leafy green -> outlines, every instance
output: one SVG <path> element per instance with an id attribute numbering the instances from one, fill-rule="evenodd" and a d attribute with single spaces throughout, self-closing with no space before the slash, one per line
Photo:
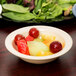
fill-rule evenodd
<path id="1" fill-rule="evenodd" d="M 76 0 L 58 0 L 59 5 L 60 4 L 69 3 L 76 3 Z"/>
<path id="2" fill-rule="evenodd" d="M 58 0 L 58 4 L 70 3 L 70 0 Z"/>
<path id="3" fill-rule="evenodd" d="M 67 10 L 70 6 L 73 6 L 70 4 L 60 4 L 60 5 L 63 10 Z"/>
<path id="4" fill-rule="evenodd" d="M 2 6 L 5 10 L 12 11 L 20 13 L 25 13 L 29 11 L 28 9 L 30 8 L 26 7 L 27 8 L 24 7 L 19 5 L 13 4 L 3 4 Z"/>
<path id="5" fill-rule="evenodd" d="M 29 12 L 24 14 L 12 12 L 6 12 L 8 13 L 3 13 L 2 15 L 13 20 L 19 21 L 23 21 L 30 20 L 36 17 L 31 13 L 29 13 Z"/>
<path id="6" fill-rule="evenodd" d="M 24 4 L 23 0 L 16 0 L 18 1 L 14 4 L 9 4 L 5 1 L 7 0 L 0 0 L 0 4 L 1 4 L 3 8 L 2 15 L 7 18 L 10 19 L 14 20 L 15 22 L 15 20 L 18 21 L 27 21 L 28 19 L 28 22 L 44 22 L 59 21 L 64 19 L 67 18 L 63 16 L 63 12 L 67 10 L 69 10 L 67 9 L 71 6 L 72 7 L 76 2 L 76 0 L 35 0 L 35 7 L 33 11 L 30 11 L 29 9 L 30 7 L 28 3 L 26 7 L 25 8 L 23 4 Z M 72 15 L 73 17 L 72 12 L 73 11 L 70 11 L 69 16 L 66 17 L 70 17 Z M 32 0 L 28 0 L 30 1 Z"/>
<path id="7" fill-rule="evenodd" d="M 35 6 L 37 6 L 38 0 L 35 0 Z"/>
<path id="8" fill-rule="evenodd" d="M 76 0 L 70 0 L 70 3 L 76 3 Z"/>
<path id="9" fill-rule="evenodd" d="M 6 0 L 0 0 L 0 4 L 2 4 L 6 3 Z"/>
<path id="10" fill-rule="evenodd" d="M 37 19 L 44 20 L 45 18 L 45 16 L 42 16 L 34 18 Z"/>
<path id="11" fill-rule="evenodd" d="M 62 14 L 62 8 L 58 5 L 54 5 L 54 6 L 50 11 L 50 15 L 46 17 L 48 18 L 46 19 L 54 18 Z"/>
<path id="12" fill-rule="evenodd" d="M 40 10 L 38 9 L 41 9 L 42 4 L 42 0 L 39 0 L 34 10 L 35 14 L 36 13 Z"/>
<path id="13" fill-rule="evenodd" d="M 21 0 L 19 0 L 15 3 L 20 5 L 21 4 L 22 6 L 23 1 Z"/>

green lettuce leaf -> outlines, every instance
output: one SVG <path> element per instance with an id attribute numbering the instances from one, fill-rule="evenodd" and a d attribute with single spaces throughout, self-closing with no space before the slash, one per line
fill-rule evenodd
<path id="1" fill-rule="evenodd" d="M 26 8 L 20 5 L 14 4 L 3 4 L 2 6 L 5 10 L 12 11 L 20 13 L 24 13 L 29 12 L 29 8 L 27 6 Z"/>
<path id="2" fill-rule="evenodd" d="M 10 19 L 18 21 L 23 21 L 30 20 L 36 17 L 31 13 L 29 13 L 29 12 L 24 14 L 12 12 L 6 12 L 8 13 L 3 13 L 2 15 Z"/>

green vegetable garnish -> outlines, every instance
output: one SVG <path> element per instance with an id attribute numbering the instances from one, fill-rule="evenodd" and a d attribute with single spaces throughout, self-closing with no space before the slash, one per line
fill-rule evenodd
<path id="1" fill-rule="evenodd" d="M 25 13 L 29 11 L 28 9 L 30 8 L 26 7 L 27 8 L 24 7 L 19 5 L 13 4 L 4 4 L 2 5 L 5 10 L 16 12 L 21 13 Z"/>
<path id="2" fill-rule="evenodd" d="M 3 13 L 2 15 L 13 20 L 20 21 L 24 21 L 29 20 L 35 18 L 35 17 L 32 13 L 28 13 L 30 12 L 24 14 L 11 12 L 6 12 L 8 13 Z"/>
<path id="3" fill-rule="evenodd" d="M 0 5 L 1 3 L 3 9 L 2 12 L 1 16 L 2 14 L 2 16 L 15 21 L 20 21 L 35 22 L 45 22 L 58 21 L 62 20 L 66 18 L 65 16 L 69 17 L 72 16 L 73 16 L 72 13 L 71 9 L 72 10 L 71 6 L 72 7 L 76 2 L 76 0 L 24 0 L 26 1 L 22 0 L 9 0 L 11 1 L 7 0 L 0 0 Z M 69 10 L 68 14 L 67 14 L 67 10 Z M 65 10 L 66 12 L 65 14 L 67 15 L 65 15 L 64 14 Z M 31 7 L 32 10 L 30 10 Z"/>

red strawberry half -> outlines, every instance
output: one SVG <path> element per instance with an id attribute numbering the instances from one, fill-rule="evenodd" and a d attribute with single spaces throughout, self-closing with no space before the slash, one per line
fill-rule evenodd
<path id="1" fill-rule="evenodd" d="M 29 55 L 29 49 L 27 45 L 27 41 L 26 41 L 23 39 L 18 41 L 17 42 L 18 51 L 23 54 Z"/>

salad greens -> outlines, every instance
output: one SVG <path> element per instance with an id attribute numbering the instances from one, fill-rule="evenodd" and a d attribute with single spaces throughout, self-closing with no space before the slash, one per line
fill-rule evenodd
<path id="1" fill-rule="evenodd" d="M 70 10 L 72 10 L 72 6 L 76 3 L 76 0 L 10 0 L 12 1 L 8 0 L 1 0 L 0 3 L 1 4 L 3 9 L 2 16 L 7 18 L 10 19 L 14 20 L 15 21 L 36 21 L 40 20 L 41 21 L 53 20 L 57 21 L 54 19 L 57 19 L 61 17 L 63 20 L 63 17 L 67 16 L 68 18 L 69 14 L 71 16 L 72 15 L 72 11 Z M 32 10 L 29 9 L 32 8 Z M 68 11 L 70 12 L 67 12 Z"/>
<path id="2" fill-rule="evenodd" d="M 33 14 L 28 12 L 24 14 L 12 12 L 6 12 L 8 13 L 3 13 L 3 16 L 5 16 L 11 19 L 21 21 L 29 20 L 35 18 L 35 16 Z"/>
<path id="3" fill-rule="evenodd" d="M 27 6 L 26 8 L 22 6 L 13 4 L 5 4 L 1 6 L 5 9 L 5 10 L 14 12 L 23 13 L 29 12 L 29 8 Z"/>
<path id="4" fill-rule="evenodd" d="M 6 0 L 0 0 L 0 4 L 2 4 L 6 3 Z"/>

